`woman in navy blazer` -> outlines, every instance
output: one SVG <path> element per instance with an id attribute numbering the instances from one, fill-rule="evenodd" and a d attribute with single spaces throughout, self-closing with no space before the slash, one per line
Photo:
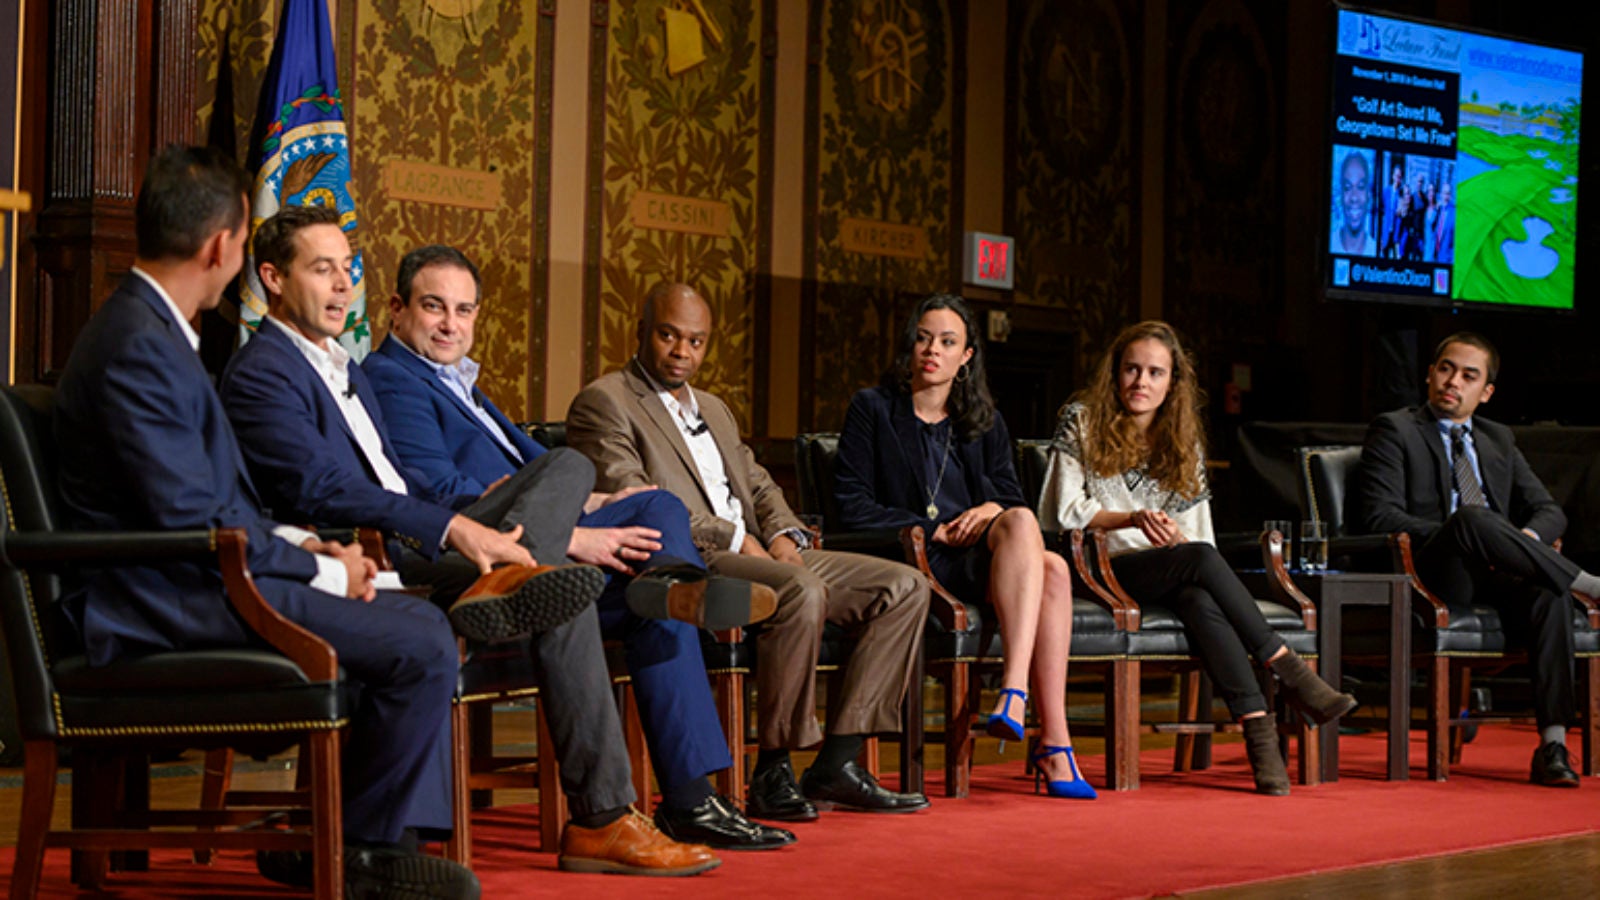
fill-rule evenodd
<path id="1" fill-rule="evenodd" d="M 895 360 L 880 386 L 859 391 L 852 400 L 840 438 L 835 490 L 845 528 L 894 528 L 919 524 L 928 535 L 929 566 L 940 583 L 962 597 L 986 591 L 998 613 L 1006 654 L 1001 707 L 987 718 L 987 733 L 1003 739 L 1022 740 L 1030 670 L 1042 729 L 1040 752 L 1034 758 L 1052 796 L 1092 799 L 1096 793 L 1076 769 L 1065 713 L 1065 687 L 1072 619 L 1070 570 L 1060 555 L 1046 551 L 1035 515 L 1015 475 L 1010 437 L 987 389 L 980 344 L 969 308 L 959 296 L 938 294 L 921 301 L 905 326 Z"/>

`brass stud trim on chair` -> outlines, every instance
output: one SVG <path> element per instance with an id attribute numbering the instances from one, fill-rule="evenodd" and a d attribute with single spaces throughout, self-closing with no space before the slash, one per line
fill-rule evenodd
<path id="1" fill-rule="evenodd" d="M 171 735 L 265 733 L 289 730 L 298 731 L 337 730 L 346 726 L 349 720 L 343 717 L 335 720 L 305 720 L 268 723 L 227 723 L 200 725 L 180 724 L 152 726 L 79 727 L 66 725 L 62 712 L 60 694 L 52 692 L 52 702 L 57 729 L 63 736 L 78 737 L 166 736 Z"/>

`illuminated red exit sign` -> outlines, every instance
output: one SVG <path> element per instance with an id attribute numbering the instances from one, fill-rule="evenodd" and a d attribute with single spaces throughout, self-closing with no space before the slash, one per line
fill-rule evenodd
<path id="1" fill-rule="evenodd" d="M 977 232 L 965 232 L 964 248 L 963 281 L 967 284 L 1006 290 L 1012 289 L 1014 282 L 1014 269 L 1016 262 L 1014 250 L 1014 242 L 1011 237 Z"/>

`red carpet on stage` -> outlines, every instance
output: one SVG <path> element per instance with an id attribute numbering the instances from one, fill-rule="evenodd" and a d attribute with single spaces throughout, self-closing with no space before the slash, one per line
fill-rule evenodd
<path id="1" fill-rule="evenodd" d="M 1529 728 L 1484 727 L 1448 783 L 1381 781 L 1383 741 L 1380 736 L 1345 737 L 1340 783 L 1296 790 L 1288 799 L 1254 796 L 1241 744 L 1218 745 L 1212 770 L 1173 775 L 1170 750 L 1145 753 L 1142 790 L 1084 802 L 1035 797 L 1019 762 L 977 768 L 971 798 L 959 802 L 935 796 L 933 810 L 899 817 L 836 813 L 795 829 L 801 839 L 795 847 L 764 853 L 725 854 L 723 867 L 697 879 L 671 880 L 559 874 L 552 854 L 524 850 L 536 820 L 530 807 L 497 808 L 475 815 L 476 868 L 487 898 L 555 896 L 630 897 L 643 888 L 653 896 L 823 896 L 839 892 L 880 896 L 1007 894 L 1112 897 L 1156 895 L 1585 833 L 1600 830 L 1600 779 L 1587 779 L 1580 790 L 1555 790 L 1527 784 L 1527 765 L 1536 738 Z M 213 868 L 195 866 L 181 853 L 156 852 L 150 873 L 114 874 L 108 886 L 114 895 L 132 900 L 160 897 L 287 897 L 293 892 L 263 883 L 245 856 L 227 853 Z M 71 897 L 66 850 L 49 850 L 42 897 Z M 1097 783 L 1103 774 L 1103 757 L 1085 757 L 1083 769 Z M 1413 772 L 1423 772 L 1421 741 L 1413 741 Z M 0 872 L 9 872 L 13 850 L 0 853 Z"/>

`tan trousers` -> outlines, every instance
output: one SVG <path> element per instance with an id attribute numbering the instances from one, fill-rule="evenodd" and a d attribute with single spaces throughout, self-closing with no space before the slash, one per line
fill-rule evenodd
<path id="1" fill-rule="evenodd" d="M 919 652 L 930 598 L 927 582 L 918 571 L 906 565 L 860 554 L 802 550 L 803 568 L 773 560 L 725 551 L 704 553 L 710 571 L 771 586 L 778 595 L 777 612 L 759 627 L 757 673 L 759 746 L 764 749 L 810 747 L 822 739 L 815 712 L 815 670 L 824 624 L 830 621 L 854 636 L 857 642 L 845 672 L 839 709 L 829 709 L 829 733 L 866 735 L 900 730 L 900 711 L 914 661 Z"/>

